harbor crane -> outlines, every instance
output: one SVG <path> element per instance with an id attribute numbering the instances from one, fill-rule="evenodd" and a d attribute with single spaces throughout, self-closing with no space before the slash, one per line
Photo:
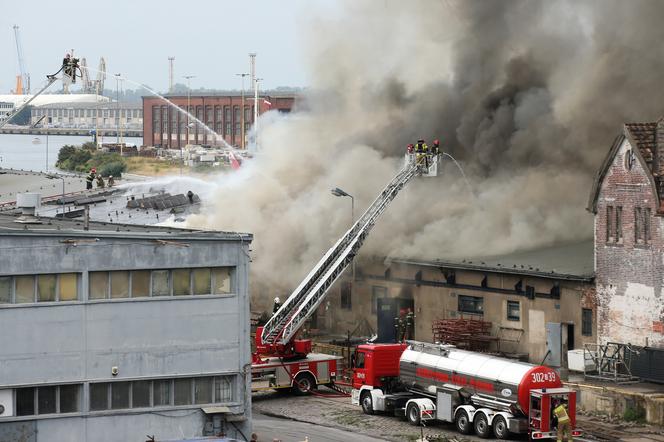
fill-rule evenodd
<path id="1" fill-rule="evenodd" d="M 15 25 L 13 27 L 16 47 L 18 60 L 19 71 L 19 75 L 16 76 L 16 84 L 14 92 L 17 95 L 30 94 L 30 76 L 26 68 L 24 59 L 23 50 L 20 38 L 19 30 L 19 26 Z"/>
<path id="2" fill-rule="evenodd" d="M 99 63 L 95 80 L 91 80 L 90 70 L 87 65 L 86 57 L 82 57 L 80 62 L 81 78 L 82 88 L 85 93 L 98 94 L 103 92 L 104 84 L 106 77 L 106 66 L 105 59 L 101 56 Z"/>

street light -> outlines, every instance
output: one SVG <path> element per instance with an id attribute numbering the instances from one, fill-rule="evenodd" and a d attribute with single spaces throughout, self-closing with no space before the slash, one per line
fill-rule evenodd
<path id="1" fill-rule="evenodd" d="M 241 149 L 245 149 L 245 109 L 244 111 L 245 103 L 245 94 L 244 96 L 245 89 L 244 82 L 244 78 L 251 75 L 248 73 L 239 73 L 235 76 L 240 76 L 242 80 L 241 99 Z"/>
<path id="2" fill-rule="evenodd" d="M 182 77 L 187 80 L 187 88 L 188 96 L 186 117 L 187 115 L 186 134 L 187 139 L 185 144 L 188 145 L 190 141 L 190 129 L 195 125 L 192 123 L 190 123 L 190 119 L 191 103 L 190 105 L 191 96 L 190 79 L 195 78 L 195 75 L 187 75 Z M 182 175 L 183 161 L 183 154 L 181 142 L 180 143 L 180 155 L 181 159 L 180 168 L 180 175 Z"/>
<path id="3" fill-rule="evenodd" d="M 341 189 L 337 187 L 338 188 L 331 189 L 331 193 L 335 196 L 340 197 L 347 197 L 351 198 L 351 226 L 355 222 L 354 217 L 354 197 Z M 355 261 L 353 258 L 352 265 L 352 280 L 355 281 Z"/>
<path id="4" fill-rule="evenodd" d="M 59 176 L 54 174 L 48 174 L 47 173 L 46 178 L 51 179 L 61 179 L 62 181 L 62 195 L 61 204 L 63 209 L 62 212 L 62 217 L 64 220 L 65 214 L 64 202 L 65 194 L 65 180 L 63 176 Z M 56 218 L 57 216 L 57 207 L 56 209 Z"/>

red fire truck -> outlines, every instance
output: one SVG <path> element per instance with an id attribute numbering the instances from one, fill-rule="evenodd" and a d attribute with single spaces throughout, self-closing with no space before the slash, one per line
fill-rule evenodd
<path id="1" fill-rule="evenodd" d="M 342 357 L 311 353 L 311 340 L 297 339 L 297 334 L 307 320 L 321 303 L 330 287 L 352 261 L 377 220 L 405 185 L 415 176 L 437 176 L 441 155 L 436 154 L 418 158 L 413 155 L 407 155 L 405 165 L 393 178 L 359 219 L 327 252 L 277 311 L 263 327 L 258 327 L 256 334 L 256 348 L 252 362 L 252 390 L 290 388 L 299 394 L 304 394 L 322 384 L 333 386 L 337 370 L 337 361 Z"/>
<path id="2" fill-rule="evenodd" d="M 576 392 L 563 387 L 558 374 L 548 367 L 529 364 L 469 351 L 461 350 L 449 345 L 440 345 L 410 341 L 406 343 L 388 344 L 367 344 L 358 346 L 355 355 L 352 402 L 368 414 L 381 411 L 404 417 L 413 425 L 419 425 L 423 421 L 437 420 L 454 423 L 459 433 L 470 434 L 473 430 L 479 437 L 506 439 L 513 433 L 528 433 L 533 440 L 556 437 L 555 421 L 553 412 L 554 404 L 565 404 L 571 423 L 573 436 L 582 435 L 576 428 Z"/>

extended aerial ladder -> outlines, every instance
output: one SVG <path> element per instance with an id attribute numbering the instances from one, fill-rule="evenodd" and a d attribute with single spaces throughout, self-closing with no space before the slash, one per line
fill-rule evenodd
<path id="1" fill-rule="evenodd" d="M 257 340 L 257 350 L 253 363 L 261 363 L 261 355 L 285 358 L 295 358 L 303 356 L 310 352 L 312 343 L 308 340 L 297 340 L 296 335 L 305 322 L 314 312 L 323 300 L 328 290 L 355 257 L 377 220 L 395 198 L 401 189 L 415 176 L 437 176 L 440 155 L 416 155 L 411 154 L 406 156 L 406 164 L 393 178 L 359 219 L 334 246 L 330 248 L 313 269 L 266 324 L 256 331 L 261 340 Z"/>

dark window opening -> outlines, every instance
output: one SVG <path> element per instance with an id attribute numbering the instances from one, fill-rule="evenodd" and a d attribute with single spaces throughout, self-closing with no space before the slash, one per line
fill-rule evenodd
<path id="1" fill-rule="evenodd" d="M 518 301 L 507 301 L 507 320 L 514 321 L 520 321 L 520 302 Z"/>
<path id="2" fill-rule="evenodd" d="M 481 282 L 481 287 L 483 288 L 487 288 L 488 286 L 488 276 L 486 275 L 485 274 Z"/>
<path id="3" fill-rule="evenodd" d="M 20 416 L 35 415 L 35 402 L 34 400 L 35 390 L 32 386 L 27 388 L 20 388 L 16 390 L 16 415 Z"/>
<path id="4" fill-rule="evenodd" d="M 554 283 L 550 291 L 550 295 L 553 297 L 558 298 L 560 298 L 560 286 L 558 282 L 557 282 L 555 283 Z"/>
<path id="5" fill-rule="evenodd" d="M 593 313 L 592 309 L 582 308 L 582 336 L 592 336 L 592 321 Z"/>
<path id="6" fill-rule="evenodd" d="M 342 282 L 341 287 L 341 295 L 340 300 L 341 308 L 343 309 L 352 310 L 352 282 Z"/>
<path id="7" fill-rule="evenodd" d="M 458 311 L 461 312 L 474 314 L 483 315 L 483 298 L 481 297 L 468 296 L 464 295 L 458 295 Z"/>
<path id="8" fill-rule="evenodd" d="M 529 299 L 535 299 L 535 287 L 533 286 L 526 285 L 526 297 Z"/>

